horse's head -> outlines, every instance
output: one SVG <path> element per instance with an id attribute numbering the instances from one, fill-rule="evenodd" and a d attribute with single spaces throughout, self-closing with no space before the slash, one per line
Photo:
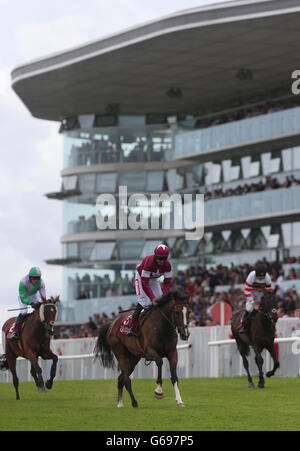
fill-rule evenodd
<path id="1" fill-rule="evenodd" d="M 189 316 L 191 308 L 190 305 L 190 296 L 183 292 L 179 292 L 178 290 L 172 293 L 174 301 L 173 314 L 173 318 L 174 324 L 179 334 L 181 339 L 187 341 L 190 335 L 188 327 L 189 323 Z"/>
<path id="2" fill-rule="evenodd" d="M 275 323 L 276 323 L 277 319 L 278 319 L 277 312 L 278 308 L 277 304 L 276 299 L 273 293 L 272 293 L 265 291 L 262 299 L 260 304 L 260 308 L 259 310 L 267 316 L 269 320 Z"/>
<path id="3" fill-rule="evenodd" d="M 54 326 L 57 319 L 58 312 L 57 308 L 56 303 L 59 302 L 59 295 L 55 298 L 51 297 L 49 300 L 43 299 L 43 302 L 40 307 L 39 312 L 39 316 L 42 323 L 48 334 L 51 336 L 54 334 Z"/>

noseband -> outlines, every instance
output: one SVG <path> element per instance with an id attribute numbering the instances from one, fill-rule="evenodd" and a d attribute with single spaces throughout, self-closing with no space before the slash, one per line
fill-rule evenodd
<path id="1" fill-rule="evenodd" d="M 58 313 L 56 305 L 52 303 L 44 303 L 40 305 L 39 316 L 42 324 L 45 329 L 49 334 L 49 335 L 53 335 L 54 331 L 54 326 L 57 319 Z M 55 315 L 54 320 L 52 320 L 48 323 L 45 318 L 45 307 L 51 307 L 55 309 Z"/>
<path id="2" fill-rule="evenodd" d="M 274 306 L 271 311 L 265 312 L 263 310 L 259 309 L 260 312 L 272 323 L 276 323 L 276 322 L 278 318 L 274 318 L 274 316 L 277 311 L 277 310 Z"/>

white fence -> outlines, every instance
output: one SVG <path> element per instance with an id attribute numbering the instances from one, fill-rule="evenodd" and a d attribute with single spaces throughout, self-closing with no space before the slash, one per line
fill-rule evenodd
<path id="1" fill-rule="evenodd" d="M 73 339 L 71 340 L 56 340 L 51 342 L 51 347 L 54 353 L 58 354 L 58 362 L 56 380 L 73 380 L 96 379 L 115 379 L 120 372 L 116 370 L 104 368 L 98 359 L 94 359 L 93 349 L 95 344 L 95 339 Z M 180 357 L 180 363 L 178 366 L 178 373 L 179 377 L 190 377 L 189 371 L 190 367 L 189 355 L 189 351 L 192 347 L 191 343 L 177 345 L 178 353 Z M 145 360 L 141 360 L 134 371 L 132 377 L 135 378 L 157 378 L 157 368 L 154 362 L 145 365 Z M 20 357 L 17 361 L 17 371 L 20 382 L 32 381 L 32 377 L 30 373 L 30 362 Z M 40 358 L 39 363 L 43 371 L 44 380 L 49 377 L 52 361 L 50 360 L 45 361 Z M 12 377 L 10 371 L 0 372 L 0 382 L 12 382 Z M 169 369 L 167 363 L 164 358 L 164 362 L 162 374 L 164 378 L 170 377 Z M 73 354 L 68 354 L 71 352 L 76 352 Z"/>
<path id="2" fill-rule="evenodd" d="M 215 326 L 213 327 L 199 327 L 190 329 L 191 334 L 188 343 L 193 346 L 188 347 L 186 342 L 179 342 L 178 378 L 193 377 L 232 377 L 245 374 L 237 347 L 230 338 L 230 326 Z M 93 351 L 95 340 L 91 338 L 85 339 L 53 340 L 51 344 L 52 349 L 59 357 L 56 380 L 107 379 L 115 379 L 118 374 L 118 370 L 105 369 L 99 361 L 94 362 Z M 277 376 L 299 377 L 300 373 L 300 340 L 295 341 L 296 337 L 291 336 L 300 334 L 300 319 L 295 317 L 290 319 L 280 319 L 277 324 L 277 331 L 280 368 L 276 371 Z M 156 378 L 156 364 L 146 365 L 142 358 L 133 373 L 132 378 Z M 25 381 L 32 380 L 30 373 L 30 366 L 27 361 L 18 359 L 17 369 L 20 380 Z M 48 376 L 52 361 L 40 360 L 45 380 Z M 258 372 L 252 351 L 249 359 L 250 371 L 254 376 Z M 10 373 L 0 371 L 0 382 L 7 382 L 11 381 Z M 272 363 L 267 352 L 264 356 L 265 364 L 264 371 L 271 369 Z M 164 358 L 163 373 L 163 378 L 170 378 L 169 366 Z M 220 342 L 216 347 L 216 342 Z"/>

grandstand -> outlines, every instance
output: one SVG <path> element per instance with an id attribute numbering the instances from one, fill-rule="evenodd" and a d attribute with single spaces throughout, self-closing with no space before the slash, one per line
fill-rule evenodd
<path id="1" fill-rule="evenodd" d="M 291 93 L 292 75 L 298 64 L 300 5 L 298 0 L 239 0 L 182 11 L 55 55 L 51 55 L 17 68 L 12 73 L 12 87 L 34 117 L 59 122 L 59 132 L 64 136 L 62 180 L 61 188 L 46 196 L 64 204 L 64 213 L 62 237 L 63 255 L 46 263 L 64 266 L 61 320 L 66 322 L 87 323 L 92 315 L 116 315 L 119 307 L 128 308 L 135 300 L 132 281 L 136 265 L 163 240 L 169 247 L 177 284 L 191 285 L 203 311 L 195 305 L 194 326 L 207 325 L 209 304 L 218 300 L 230 302 L 236 308 L 242 302 L 240 288 L 249 269 L 260 259 L 269 263 L 280 304 L 287 305 L 291 298 L 295 305 L 286 309 L 287 315 L 298 310 L 300 287 L 300 97 Z M 101 194 L 108 193 L 117 196 L 119 185 L 127 186 L 128 193 L 205 194 L 205 233 L 203 239 L 196 241 L 185 240 L 185 230 L 162 230 L 163 213 L 160 213 L 158 230 L 98 230 L 96 198 Z"/>

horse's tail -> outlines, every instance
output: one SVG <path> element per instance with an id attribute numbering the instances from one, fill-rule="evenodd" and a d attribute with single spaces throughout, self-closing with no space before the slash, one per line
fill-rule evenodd
<path id="1" fill-rule="evenodd" d="M 111 349 L 110 346 L 107 341 L 107 337 L 108 329 L 110 328 L 111 324 L 112 323 L 107 323 L 100 328 L 99 335 L 95 345 L 94 352 L 95 358 L 100 358 L 104 367 L 107 368 L 114 368 L 115 366 L 114 357 Z"/>
<path id="2" fill-rule="evenodd" d="M 5 371 L 9 369 L 9 367 L 7 359 L 6 354 L 2 354 L 1 356 L 0 354 L 0 369 L 1 371 Z"/>

